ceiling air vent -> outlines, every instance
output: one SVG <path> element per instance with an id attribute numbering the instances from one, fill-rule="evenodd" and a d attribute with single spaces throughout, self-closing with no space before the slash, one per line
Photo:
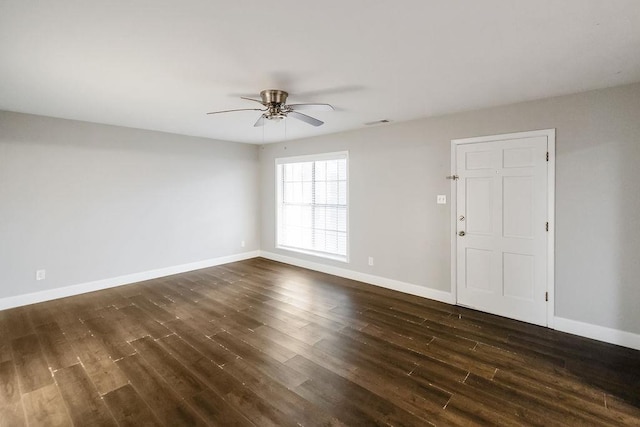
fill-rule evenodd
<path id="1" fill-rule="evenodd" d="M 365 123 L 364 124 L 368 126 L 379 124 L 389 123 L 392 121 L 385 119 L 381 119 L 383 120 L 379 120 Z"/>

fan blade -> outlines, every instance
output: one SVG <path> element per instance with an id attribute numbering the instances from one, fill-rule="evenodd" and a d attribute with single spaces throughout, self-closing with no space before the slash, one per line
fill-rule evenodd
<path id="1" fill-rule="evenodd" d="M 260 127 L 265 125 L 265 118 L 264 114 L 262 115 L 261 115 L 254 125 L 254 127 Z"/>
<path id="2" fill-rule="evenodd" d="M 325 123 L 324 122 L 299 112 L 295 111 L 292 111 L 287 114 L 288 117 L 293 117 L 316 127 L 321 125 Z"/>
<path id="3" fill-rule="evenodd" d="M 242 97 L 242 96 L 240 98 L 245 100 L 249 100 L 252 101 L 257 102 L 264 105 L 262 101 L 261 100 L 253 99 L 254 98 Z"/>
<path id="4" fill-rule="evenodd" d="M 335 110 L 333 106 L 329 104 L 307 103 L 300 104 L 291 104 L 286 106 L 293 110 L 298 111 L 310 110 L 321 111 L 333 111 Z"/>
<path id="5" fill-rule="evenodd" d="M 267 110 L 259 109 L 234 109 L 230 110 L 227 110 L 211 112 L 205 113 L 209 115 L 211 114 L 215 114 L 231 112 L 242 111 L 265 111 Z"/>

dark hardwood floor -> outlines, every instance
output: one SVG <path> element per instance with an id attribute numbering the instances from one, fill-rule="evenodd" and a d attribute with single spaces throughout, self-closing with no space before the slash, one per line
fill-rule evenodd
<path id="1" fill-rule="evenodd" d="M 556 425 L 640 425 L 640 352 L 408 295 L 258 258 L 117 288 L 0 312 L 0 426 L 42 425 L 132 425 L 222 425 L 292 426 L 299 425 Z"/>

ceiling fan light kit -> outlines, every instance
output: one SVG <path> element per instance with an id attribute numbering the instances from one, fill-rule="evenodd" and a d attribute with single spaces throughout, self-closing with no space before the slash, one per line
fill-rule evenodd
<path id="1" fill-rule="evenodd" d="M 286 101 L 289 95 L 286 91 L 274 89 L 260 91 L 261 100 L 244 97 L 240 98 L 259 103 L 266 107 L 263 109 L 250 108 L 244 109 L 236 109 L 210 112 L 206 114 L 215 114 L 240 111 L 262 111 L 263 113 L 254 124 L 254 127 L 264 126 L 264 119 L 278 122 L 288 117 L 292 117 L 314 126 L 320 126 L 325 123 L 315 118 L 299 112 L 299 110 L 333 111 L 334 107 L 329 104 L 306 103 L 302 104 L 291 104 L 287 105 Z"/>

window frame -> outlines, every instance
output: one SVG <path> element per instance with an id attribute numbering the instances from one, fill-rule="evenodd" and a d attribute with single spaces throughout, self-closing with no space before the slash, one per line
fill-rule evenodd
<path id="1" fill-rule="evenodd" d="M 274 172 L 275 180 L 275 213 L 276 217 L 275 226 L 275 248 L 279 249 L 318 257 L 348 263 L 350 258 L 350 229 L 349 218 L 350 206 L 349 194 L 350 192 L 349 155 L 348 151 L 335 152 L 275 158 L 275 168 Z M 344 256 L 342 255 L 285 245 L 280 244 L 280 235 L 282 215 L 283 192 L 281 170 L 280 166 L 285 164 L 335 160 L 346 159 L 346 196 L 346 252 Z"/>

